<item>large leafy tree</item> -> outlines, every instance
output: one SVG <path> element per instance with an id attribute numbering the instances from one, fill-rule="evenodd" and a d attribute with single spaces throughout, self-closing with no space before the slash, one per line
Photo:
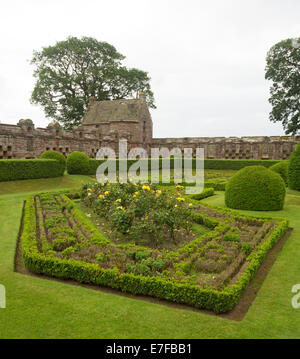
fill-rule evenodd
<path id="1" fill-rule="evenodd" d="M 267 55 L 267 63 L 266 67 L 265 78 L 273 81 L 270 91 L 270 96 L 269 101 L 272 106 L 272 110 L 270 114 L 270 120 L 273 122 L 282 122 L 286 134 L 296 134 L 300 132 L 300 38 L 298 39 L 288 39 L 275 44 L 270 50 Z"/>
<path id="2" fill-rule="evenodd" d="M 35 51 L 31 62 L 35 67 L 34 75 L 36 82 L 31 97 L 31 102 L 42 106 L 47 117 L 55 119 L 67 129 L 79 124 L 83 116 L 90 97 L 94 97 L 97 101 L 115 99 L 121 99 L 137 96 L 139 92 L 143 92 L 150 107 L 155 108 L 153 93 L 150 86 L 150 78 L 146 72 L 133 68 L 129 69 L 121 63 L 125 58 L 122 54 L 118 53 L 115 47 L 105 42 L 100 42 L 93 38 L 87 37 L 78 38 L 70 37 L 63 41 L 58 42 L 53 46 L 45 47 L 39 52 Z"/>

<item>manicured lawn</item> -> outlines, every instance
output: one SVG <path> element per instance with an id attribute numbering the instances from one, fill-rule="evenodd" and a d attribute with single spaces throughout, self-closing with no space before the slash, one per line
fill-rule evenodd
<path id="1" fill-rule="evenodd" d="M 4 182 L 0 182 L 0 195 L 8 195 L 20 193 L 25 194 L 23 193 L 28 193 L 37 192 L 55 189 L 68 189 L 73 188 L 80 187 L 82 181 L 92 181 L 90 177 L 78 175 L 69 175 L 67 174 L 62 177 L 51 178 L 47 179 L 42 179 L 24 180 Z"/>
<path id="2" fill-rule="evenodd" d="M 23 201 L 29 192 L 50 190 L 54 191 L 60 188 L 78 187 L 81 180 L 89 178 L 82 176 L 66 176 L 60 179 L 48 179 L 0 183 L 0 284 L 5 285 L 7 292 L 7 309 L 0 309 L 0 338 L 152 338 L 294 338 L 300 338 L 300 309 L 296 310 L 291 306 L 292 286 L 300 282 L 299 256 L 300 250 L 300 193 L 289 190 L 285 210 L 278 212 L 245 212 L 257 215 L 263 215 L 289 218 L 290 224 L 294 230 L 277 259 L 249 311 L 241 323 L 191 310 L 181 309 L 128 297 L 93 290 L 60 282 L 22 275 L 13 271 L 15 249 Z M 207 203 L 224 207 L 224 193 L 218 192 L 214 197 L 203 200 Z"/>

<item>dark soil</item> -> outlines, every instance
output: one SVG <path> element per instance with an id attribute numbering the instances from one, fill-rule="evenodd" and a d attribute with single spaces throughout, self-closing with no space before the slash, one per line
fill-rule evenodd
<path id="1" fill-rule="evenodd" d="M 94 225 L 97 229 L 110 239 L 115 245 L 126 244 L 133 244 L 142 246 L 147 247 L 151 249 L 156 249 L 160 250 L 165 249 L 174 251 L 182 247 L 195 239 L 197 235 L 191 231 L 188 232 L 186 231 L 176 234 L 176 241 L 172 240 L 165 240 L 161 242 L 154 243 L 147 239 L 144 240 L 142 239 L 134 241 L 128 236 L 124 234 L 112 230 L 105 219 L 100 217 L 93 213 L 92 209 L 85 206 L 83 203 L 75 202 L 78 208 L 84 213 L 89 213 L 92 215 L 88 218 Z"/>

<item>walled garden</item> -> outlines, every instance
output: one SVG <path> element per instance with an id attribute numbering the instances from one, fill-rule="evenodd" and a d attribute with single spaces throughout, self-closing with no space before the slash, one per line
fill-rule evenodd
<path id="1" fill-rule="evenodd" d="M 84 173 L 71 174 L 63 173 L 64 169 L 68 170 L 68 161 L 62 162 L 55 153 L 38 160 L 4 160 L 0 162 L 3 179 L 9 180 L 0 184 L 9 194 L 1 193 L 0 204 L 12 199 L 19 209 L 11 216 L 15 219 L 6 232 L 6 225 L 1 230 L 8 239 L 19 234 L 16 259 L 22 261 L 27 274 L 43 275 L 38 279 L 40 285 L 51 292 L 49 285 L 43 278 L 50 278 L 115 290 L 108 298 L 115 298 L 116 293 L 126 293 L 134 298 L 154 298 L 219 314 L 234 312 L 247 288 L 256 281 L 256 274 L 269 258 L 272 251 L 290 232 L 289 227 L 295 228 L 287 241 L 287 249 L 283 251 L 278 263 L 288 263 L 294 269 L 294 255 L 299 246 L 300 224 L 298 220 L 300 201 L 298 186 L 299 172 L 297 148 L 290 161 L 271 163 L 260 161 L 244 161 L 240 163 L 223 160 L 206 160 L 205 187 L 202 193 L 195 195 L 185 195 L 185 183 L 158 184 L 144 183 L 98 183 L 90 169 L 95 167 L 95 160 L 89 160 Z M 287 266 L 285 272 L 277 269 L 277 259 L 266 282 L 275 288 L 280 282 L 282 287 L 293 277 Z M 267 315 L 254 314 L 258 304 L 263 312 L 270 306 L 280 312 L 274 303 L 264 309 L 266 288 L 263 286 L 254 306 L 245 317 L 257 315 L 262 318 Z M 18 278 L 13 272 L 6 275 L 8 287 L 14 287 L 14 283 L 18 283 Z M 282 304 L 286 299 L 279 288 L 275 297 Z M 251 337 L 252 326 L 248 323 L 244 328 L 247 337 Z M 208 323 L 212 331 L 218 332 L 212 318 Z M 20 181 L 20 173 L 27 173 L 29 180 Z M 41 179 L 34 179 L 35 168 L 39 169 Z M 171 332 L 177 327 L 171 320 L 168 327 Z M 27 288 L 23 295 L 34 302 Z M 204 331 L 200 332 L 200 324 L 196 336 L 205 337 Z M 4 260 L 0 268 L 3 273 L 7 273 Z M 290 314 L 282 306 L 283 312 L 288 319 Z M 177 320 L 182 316 L 172 309 Z M 272 328 L 263 323 L 266 333 Z M 268 207 L 259 207 L 269 199 Z M 51 297 L 60 298 L 59 294 L 52 292 Z M 97 298 L 103 298 L 100 292 L 95 292 Z M 19 161 L 23 170 L 16 170 Z M 22 279 L 26 289 L 28 279 Z M 78 289 L 81 296 L 85 298 L 85 293 Z M 186 336 L 191 337 L 190 327 Z M 22 223 L 18 229 L 18 218 Z M 2 210 L 2 218 L 7 214 Z M 224 332 L 222 337 L 229 337 Z M 140 335 L 145 338 L 143 330 Z M 27 319 L 22 315 L 25 324 Z"/>

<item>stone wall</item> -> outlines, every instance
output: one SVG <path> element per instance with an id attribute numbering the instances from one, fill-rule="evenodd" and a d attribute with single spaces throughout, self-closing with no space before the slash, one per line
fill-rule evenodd
<path id="1" fill-rule="evenodd" d="M 175 147 L 184 148 L 192 148 L 194 155 L 197 147 L 204 149 L 205 158 L 226 159 L 256 159 L 283 160 L 288 158 L 298 142 L 300 142 L 300 136 L 273 136 L 269 137 L 265 136 L 253 136 L 251 137 L 228 137 L 204 137 L 182 138 L 157 138 L 152 140 L 152 147 L 164 147 L 171 149 Z"/>
<path id="2" fill-rule="evenodd" d="M 74 151 L 81 151 L 87 153 L 90 157 L 94 157 L 100 146 L 99 141 L 94 135 L 84 133 L 81 129 L 70 131 L 64 131 L 59 125 L 51 124 L 45 129 L 35 127 L 31 120 L 20 120 L 18 125 L 10 125 L 0 124 L 0 159 L 19 158 L 39 158 L 41 154 L 46 150 L 56 150 L 62 152 L 65 156 Z"/>
<path id="3" fill-rule="evenodd" d="M 118 147 L 118 142 L 120 138 L 117 127 L 106 135 L 96 128 L 89 126 L 79 126 L 70 131 L 63 130 L 59 124 L 55 123 L 49 124 L 46 129 L 40 128 L 36 128 L 31 120 L 26 120 L 20 120 L 17 125 L 0 124 L 0 159 L 19 158 L 38 158 L 46 150 L 56 150 L 61 152 L 66 156 L 70 153 L 76 151 L 81 151 L 86 153 L 90 157 L 95 157 L 99 148 L 104 147 L 112 147 L 117 153 Z M 231 138 L 219 137 L 167 138 L 156 138 L 152 139 L 152 127 L 150 123 L 146 123 L 145 128 L 139 128 L 138 132 L 143 134 L 143 143 L 132 141 L 132 135 L 129 127 L 127 132 L 123 128 L 122 137 L 128 139 L 128 150 L 143 144 L 145 149 L 150 153 L 150 147 L 167 147 L 169 150 L 175 147 L 184 148 L 193 148 L 194 154 L 197 147 L 204 148 L 206 158 L 251 159 L 262 159 L 279 160 L 288 158 L 298 142 L 300 142 L 300 136 L 243 137 L 229 137 Z M 142 120 L 138 126 L 145 126 Z"/>

